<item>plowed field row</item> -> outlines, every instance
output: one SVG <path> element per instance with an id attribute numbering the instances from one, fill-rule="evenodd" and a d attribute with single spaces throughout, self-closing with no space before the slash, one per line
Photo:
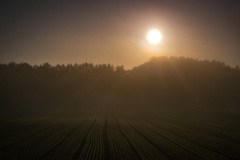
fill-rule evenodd
<path id="1" fill-rule="evenodd" d="M 170 121 L 155 117 L 149 118 L 140 115 L 116 114 L 105 115 L 91 115 L 79 117 L 52 117 L 30 118 L 14 118 L 0 122 L 0 159 L 80 159 L 111 159 L 115 160 L 130 159 L 140 160 L 141 159 L 147 160 L 160 159 L 206 159 L 239 159 L 240 155 L 240 145 L 239 125 L 235 124 L 218 123 L 214 122 L 208 125 L 202 124 L 198 121 L 186 122 Z"/>

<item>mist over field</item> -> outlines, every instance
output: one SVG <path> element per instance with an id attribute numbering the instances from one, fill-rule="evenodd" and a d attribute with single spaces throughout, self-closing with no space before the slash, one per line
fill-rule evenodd
<path id="1" fill-rule="evenodd" d="M 26 63 L 16 63 L 0 64 L 0 107 L 1 120 L 0 137 L 0 158 L 7 159 L 26 159 L 30 158 L 51 159 L 174 159 L 238 159 L 240 155 L 240 90 L 240 70 L 238 66 L 233 68 L 219 61 L 198 60 L 184 57 L 153 57 L 149 61 L 130 70 L 125 70 L 123 66 L 114 66 L 110 64 L 95 64 L 89 63 L 60 65 L 52 66 L 48 63 L 32 66 Z"/>
<path id="2" fill-rule="evenodd" d="M 226 65 L 222 62 L 205 60 L 201 61 L 193 59 L 181 57 L 154 57 L 147 62 L 130 70 L 125 70 L 123 65 L 115 67 L 109 64 L 103 64 L 95 65 L 91 63 L 61 65 L 51 66 L 48 62 L 38 66 L 32 66 L 26 63 L 17 64 L 13 62 L 8 64 L 1 64 L 0 69 L 1 75 L 1 110 L 11 113 L 34 113 L 44 114 L 73 112 L 77 114 L 83 110 L 94 109 L 117 109 L 121 110 L 130 109 L 138 110 L 142 109 L 149 110 L 166 110 L 170 109 L 180 111 L 188 112 L 201 109 L 220 110 L 226 110 L 239 109 L 240 101 L 240 94 L 239 90 L 240 86 L 240 71 L 238 67 L 233 68 Z"/>
<path id="3" fill-rule="evenodd" d="M 240 29 L 240 0 L 112 0 L 93 0 L 89 1 L 78 0 L 14 0 L 12 1 L 1 1 L 0 12 L 0 160 L 79 160 L 235 160 L 240 160 Z"/>

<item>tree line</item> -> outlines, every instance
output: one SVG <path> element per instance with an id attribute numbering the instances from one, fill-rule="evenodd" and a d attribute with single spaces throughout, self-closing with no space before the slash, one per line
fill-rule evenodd
<path id="1" fill-rule="evenodd" d="M 1 111 L 28 111 L 32 110 L 41 111 L 60 111 L 96 108 L 163 108 L 176 107 L 180 108 L 189 107 L 209 107 L 213 108 L 226 107 L 236 107 L 240 105 L 240 70 L 238 66 L 233 68 L 221 62 L 215 60 L 211 61 L 206 60 L 202 61 L 194 59 L 182 57 L 162 57 L 152 57 L 149 61 L 130 70 L 125 70 L 123 66 L 119 66 L 115 67 L 109 64 L 103 64 L 95 65 L 91 63 L 61 65 L 51 66 L 48 62 L 41 65 L 31 65 L 27 63 L 22 63 L 18 64 L 13 62 L 6 64 L 0 64 L 0 76 L 1 74 L 0 85 L 1 89 L 0 94 Z"/>

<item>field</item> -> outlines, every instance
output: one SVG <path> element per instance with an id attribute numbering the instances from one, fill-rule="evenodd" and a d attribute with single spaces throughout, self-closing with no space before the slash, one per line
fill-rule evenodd
<path id="1" fill-rule="evenodd" d="M 240 159 L 240 128 L 239 117 L 227 117 L 224 119 L 220 116 L 199 118 L 192 116 L 162 116 L 155 113 L 146 113 L 140 112 L 138 113 L 105 111 L 107 112 L 86 113 L 76 116 L 37 116 L 31 116 L 8 118 L 1 118 L 0 129 L 0 158 L 5 160 L 10 159 L 138 159 L 198 159 Z"/>

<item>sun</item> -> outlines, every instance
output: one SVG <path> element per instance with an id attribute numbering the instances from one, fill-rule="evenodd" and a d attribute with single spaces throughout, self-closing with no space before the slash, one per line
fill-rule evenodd
<path id="1" fill-rule="evenodd" d="M 156 30 L 152 30 L 148 32 L 147 38 L 150 43 L 154 44 L 158 44 L 160 41 L 162 37 L 161 33 L 157 30 L 155 29 Z"/>

